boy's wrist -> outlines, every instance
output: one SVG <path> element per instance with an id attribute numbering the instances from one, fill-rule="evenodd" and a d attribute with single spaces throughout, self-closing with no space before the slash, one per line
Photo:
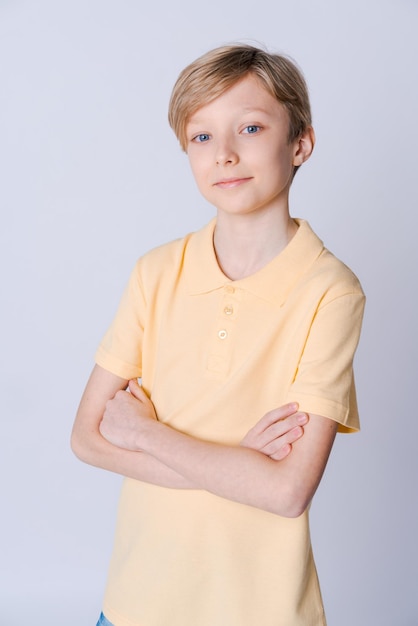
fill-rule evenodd
<path id="1" fill-rule="evenodd" d="M 157 420 L 147 418 L 143 420 L 140 428 L 137 433 L 135 441 L 137 451 L 145 452 L 156 457 L 159 446 L 165 431 L 168 427 Z"/>

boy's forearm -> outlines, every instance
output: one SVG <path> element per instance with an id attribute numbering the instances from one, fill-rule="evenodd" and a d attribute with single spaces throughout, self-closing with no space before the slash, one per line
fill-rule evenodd
<path id="1" fill-rule="evenodd" d="M 187 489 L 197 488 L 195 483 L 166 465 L 153 456 L 141 451 L 136 452 L 119 448 L 106 441 L 98 432 L 97 434 L 88 438 L 83 437 L 83 441 L 79 441 L 75 433 L 72 438 L 72 448 L 77 457 L 84 462 L 89 464 L 130 478 L 168 488 Z"/>
<path id="2" fill-rule="evenodd" d="M 324 466 L 317 471 L 317 479 L 309 486 L 305 485 L 306 468 L 302 466 L 299 476 L 294 461 L 289 458 L 295 456 L 294 452 L 285 461 L 275 461 L 258 451 L 238 446 L 228 446 L 202 441 L 176 431 L 160 423 L 149 421 L 142 433 L 140 445 L 147 452 L 181 475 L 187 480 L 194 480 L 198 487 L 225 498 L 262 509 L 286 517 L 296 517 L 302 513 L 308 505 L 322 473 Z"/>
<path id="3" fill-rule="evenodd" d="M 143 421 L 138 441 L 138 451 L 122 449 L 102 439 L 109 448 L 84 460 L 92 464 L 139 480 L 166 487 L 185 489 L 202 489 L 227 499 L 259 508 L 286 517 L 298 517 L 308 505 L 318 485 L 326 464 L 336 430 L 336 423 L 320 416 L 313 415 L 302 439 L 307 451 L 301 453 L 299 448 L 295 449 L 289 457 L 278 461 L 256 450 L 240 446 L 229 446 L 203 441 L 177 431 L 157 421 L 148 419 Z"/>

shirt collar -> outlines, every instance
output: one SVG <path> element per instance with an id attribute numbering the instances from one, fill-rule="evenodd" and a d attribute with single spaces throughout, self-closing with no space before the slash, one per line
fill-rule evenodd
<path id="1" fill-rule="evenodd" d="M 307 221 L 300 219 L 294 219 L 299 227 L 295 235 L 284 249 L 271 261 L 263 268 L 254 274 L 240 280 L 232 281 L 225 276 L 218 265 L 213 245 L 213 235 L 216 222 L 215 218 L 201 230 L 192 234 L 186 247 L 184 269 L 186 276 L 188 292 L 192 295 L 204 294 L 233 284 L 234 288 L 250 292 L 260 298 L 275 304 L 282 305 L 290 291 L 302 276 L 319 256 L 324 249 L 323 243 L 312 230 Z"/>

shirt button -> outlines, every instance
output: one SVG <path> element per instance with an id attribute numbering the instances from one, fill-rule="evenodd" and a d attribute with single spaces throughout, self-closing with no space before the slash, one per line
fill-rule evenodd
<path id="1" fill-rule="evenodd" d="M 235 291 L 234 287 L 230 286 L 232 285 L 227 285 L 225 288 L 226 293 L 231 294 L 233 294 Z"/>
<path id="2" fill-rule="evenodd" d="M 218 331 L 218 337 L 222 340 L 226 339 L 228 334 L 226 330 L 224 329 Z"/>
<path id="3" fill-rule="evenodd" d="M 226 305 L 224 309 L 224 314 L 229 316 L 233 314 L 233 307 L 229 305 Z"/>

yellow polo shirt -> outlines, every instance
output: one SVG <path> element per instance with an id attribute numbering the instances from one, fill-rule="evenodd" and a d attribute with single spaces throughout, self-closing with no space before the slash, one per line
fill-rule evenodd
<path id="1" fill-rule="evenodd" d="M 214 219 L 202 230 L 149 252 L 137 262 L 115 319 L 96 353 L 97 364 L 125 379 L 140 377 L 156 408 L 160 420 L 181 431 L 209 441 L 237 445 L 246 433 L 266 412 L 289 401 L 299 401 L 300 409 L 338 421 L 340 431 L 356 431 L 359 427 L 352 363 L 360 332 L 365 297 L 357 279 L 350 270 L 327 250 L 305 221 L 297 220 L 299 230 L 284 250 L 257 274 L 232 282 L 220 271 L 213 248 Z M 199 490 L 172 490 L 125 478 L 121 496 L 114 549 L 104 604 L 105 615 L 118 626 L 324 626 L 325 619 L 309 536 L 308 511 L 296 519 L 288 519 Z"/>

